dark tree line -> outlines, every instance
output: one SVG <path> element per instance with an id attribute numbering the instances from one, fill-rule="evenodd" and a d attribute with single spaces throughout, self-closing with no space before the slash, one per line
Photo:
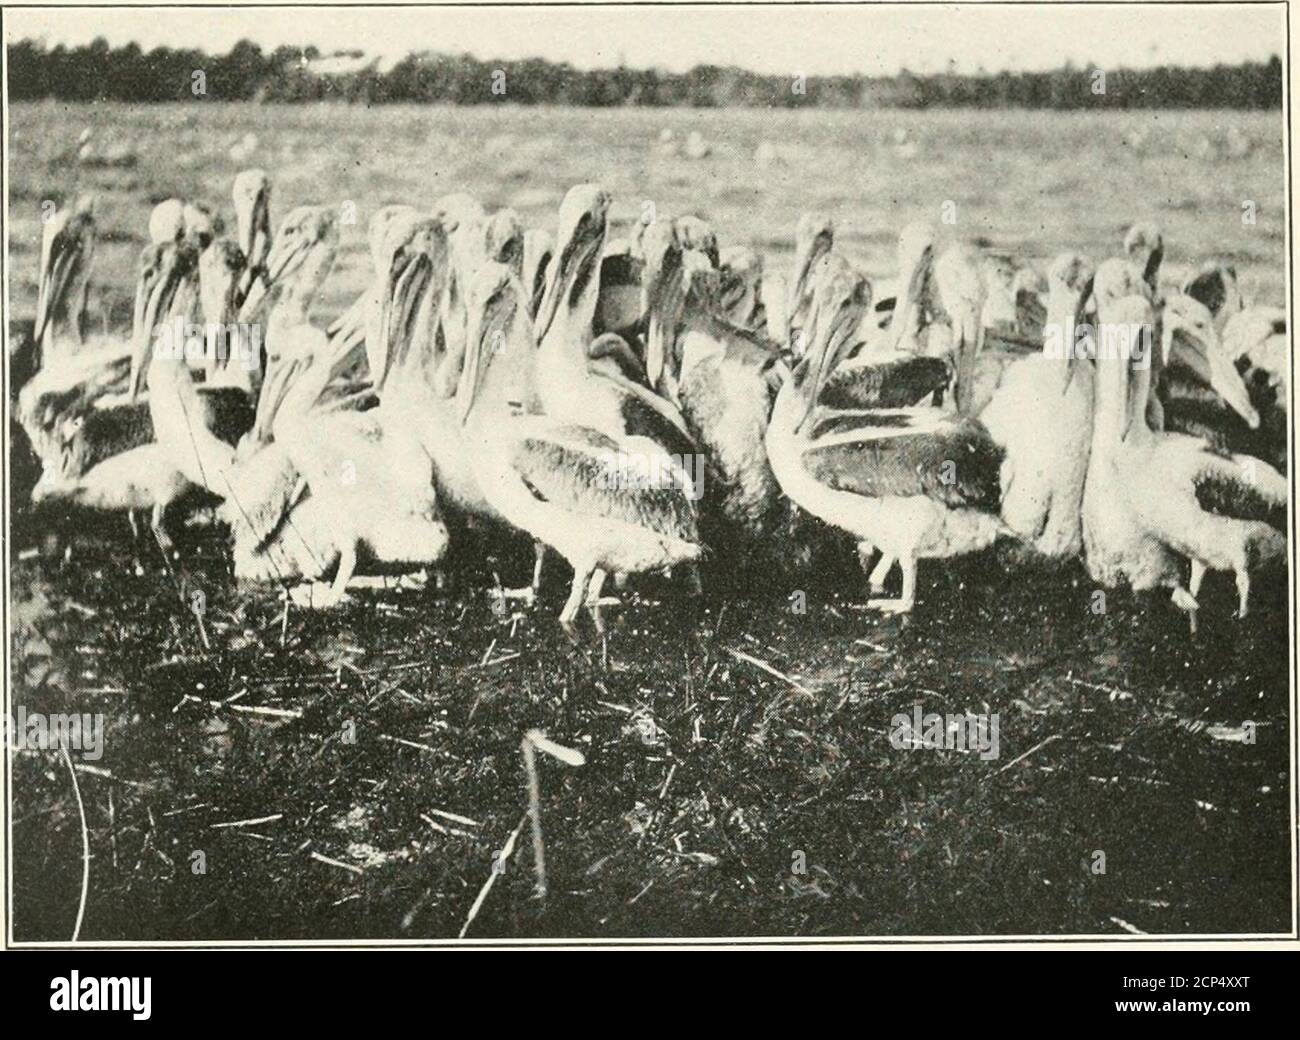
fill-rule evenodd
<path id="1" fill-rule="evenodd" d="M 738 68 L 707 65 L 682 73 L 624 67 L 585 71 L 539 59 L 493 62 L 467 56 L 419 52 L 382 71 L 372 65 L 337 74 L 321 72 L 312 62 L 321 57 L 315 48 L 280 47 L 265 53 L 258 45 L 242 40 L 226 55 L 209 55 L 199 50 L 159 48 L 144 53 L 135 43 L 112 49 L 102 37 L 83 47 L 48 47 L 41 41 L 22 40 L 7 47 L 10 99 L 33 100 L 160 102 L 194 98 L 195 71 L 202 71 L 205 96 L 212 99 L 296 102 L 332 99 L 369 103 L 416 102 L 550 104 L 603 107 L 618 106 L 906 108 L 947 107 L 1053 109 L 1124 108 L 1281 108 L 1283 83 L 1280 59 L 1207 68 L 1162 67 L 1140 70 L 1106 70 L 1105 94 L 1095 92 L 1095 69 L 1068 65 L 1048 72 L 959 75 L 954 72 L 920 75 L 905 71 L 893 77 L 835 76 L 801 78 L 753 73 Z"/>

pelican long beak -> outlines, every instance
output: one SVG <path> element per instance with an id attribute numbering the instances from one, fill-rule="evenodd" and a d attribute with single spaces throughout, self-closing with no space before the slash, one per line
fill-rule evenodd
<path id="1" fill-rule="evenodd" d="M 670 340 L 674 332 L 674 318 L 669 312 L 671 301 L 682 292 L 682 251 L 670 241 L 651 240 L 647 242 L 646 270 L 653 273 L 646 280 L 644 308 L 648 316 L 646 336 L 646 355 L 645 366 L 648 383 L 653 388 L 659 388 L 664 377 Z"/>
<path id="2" fill-rule="evenodd" d="M 834 309 L 833 314 L 827 316 L 824 308 L 819 308 L 814 330 L 814 339 L 808 350 L 803 363 L 809 364 L 811 368 L 810 377 L 805 386 L 807 397 L 804 411 L 793 429 L 798 434 L 805 426 L 814 412 L 823 390 L 839 364 L 854 344 L 857 332 L 870 303 L 870 292 L 865 290 L 865 283 L 860 283 Z"/>
<path id="3" fill-rule="evenodd" d="M 894 350 L 900 349 L 904 338 L 917 332 L 919 328 L 923 293 L 932 267 L 934 255 L 933 245 L 929 244 L 905 258 L 900 270 L 906 280 L 902 282 L 902 292 L 897 296 L 889 326 L 889 343 Z"/>
<path id="4" fill-rule="evenodd" d="M 290 358 L 277 364 L 268 372 L 258 396 L 253 424 L 247 436 L 255 445 L 269 442 L 273 423 L 291 388 L 295 385 L 305 366 L 310 361 L 300 358 Z"/>
<path id="5" fill-rule="evenodd" d="M 1217 334 L 1211 324 L 1204 333 L 1195 329 L 1176 316 L 1167 315 L 1161 344 L 1165 369 L 1174 360 L 1186 367 L 1211 388 L 1253 429 L 1258 429 L 1261 417 L 1250 401 L 1248 389 L 1226 351 L 1221 349 Z"/>
<path id="6" fill-rule="evenodd" d="M 793 268 L 793 277 L 786 313 L 786 338 L 788 343 L 794 332 L 794 323 L 805 311 L 810 279 L 817 260 L 829 253 L 833 243 L 833 234 L 829 226 L 822 226 L 809 236 L 801 236 L 796 246 Z"/>
<path id="7" fill-rule="evenodd" d="M 239 246 L 246 259 L 246 267 L 240 278 L 236 299 L 240 301 L 246 298 L 255 280 L 265 281 L 267 277 L 265 265 L 270 249 L 271 228 L 270 224 L 269 187 L 263 186 L 253 199 L 249 212 L 237 214 L 239 229 Z"/>
<path id="8" fill-rule="evenodd" d="M 391 370 L 408 352 L 414 332 L 414 320 L 433 274 L 433 265 L 427 253 L 418 252 L 392 265 L 379 319 L 379 337 L 373 362 L 378 369 L 370 374 L 376 389 L 380 392 Z"/>
<path id="9" fill-rule="evenodd" d="M 536 327 L 539 343 L 547 335 L 563 303 L 572 306 L 580 289 L 585 288 L 597 273 L 607 231 L 606 213 L 602 202 L 600 209 L 590 208 L 580 213 L 563 237 L 563 248 L 548 265 L 546 289 L 537 313 Z"/>
<path id="10" fill-rule="evenodd" d="M 40 343 L 55 314 L 66 302 L 66 296 L 80 262 L 82 254 L 82 243 L 80 237 L 59 233 L 52 242 L 39 280 L 37 310 L 33 341 Z"/>
<path id="11" fill-rule="evenodd" d="M 958 413 L 967 414 L 972 390 L 976 362 L 983 349 L 983 325 L 982 320 L 983 308 L 982 301 L 964 300 L 955 308 L 958 312 L 955 323 L 956 343 L 956 400 Z"/>
<path id="12" fill-rule="evenodd" d="M 281 238 L 272 248 L 261 277 L 252 282 L 240 308 L 239 319 L 240 323 L 250 323 L 260 314 L 270 290 L 302 266 L 316 243 L 307 239 L 300 239 L 291 245 L 281 247 Z"/>
<path id="13" fill-rule="evenodd" d="M 144 306 L 140 328 L 136 332 L 131 346 L 132 374 L 129 389 L 129 396 L 132 401 L 136 400 L 146 381 L 150 351 L 155 335 L 155 330 L 161 318 L 170 313 L 173 304 L 188 274 L 188 265 L 183 262 L 183 255 L 178 248 L 168 248 L 162 256 L 157 275 Z M 173 344 L 174 349 L 180 349 L 183 344 Z"/>
<path id="14" fill-rule="evenodd" d="M 1073 298 L 1070 310 L 1072 317 L 1072 325 L 1067 335 L 1063 332 L 1063 346 L 1066 352 L 1064 368 L 1064 377 L 1061 383 L 1061 392 L 1063 396 L 1068 392 L 1072 382 L 1072 377 L 1076 365 L 1087 362 L 1076 349 L 1079 328 L 1085 324 L 1087 305 L 1093 294 L 1093 277 L 1090 275 L 1081 289 L 1068 289 Z"/>

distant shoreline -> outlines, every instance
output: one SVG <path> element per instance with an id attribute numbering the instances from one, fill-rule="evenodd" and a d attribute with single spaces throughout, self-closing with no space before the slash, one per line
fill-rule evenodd
<path id="1" fill-rule="evenodd" d="M 1139 69 L 1064 66 L 1047 72 L 960 74 L 952 72 L 887 76 L 819 76 L 755 74 L 735 67 L 699 66 L 685 73 L 626 68 L 583 70 L 545 60 L 485 61 L 468 56 L 422 52 L 385 66 L 361 52 L 324 56 L 314 48 L 280 47 L 268 53 L 244 40 L 222 56 L 197 50 L 159 48 L 146 53 L 135 45 L 113 48 L 101 39 L 83 47 L 48 47 L 42 42 L 24 40 L 8 45 L 7 62 L 10 101 L 119 101 L 137 104 L 202 100 L 295 103 L 330 101 L 362 105 L 419 104 L 554 106 L 586 108 L 640 108 L 876 110 L 982 109 L 1076 111 L 1168 109 L 1281 110 L 1283 81 L 1281 59 L 1204 68 L 1173 66 Z"/>

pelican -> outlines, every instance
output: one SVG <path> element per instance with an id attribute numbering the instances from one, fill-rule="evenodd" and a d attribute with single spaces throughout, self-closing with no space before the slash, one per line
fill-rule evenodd
<path id="1" fill-rule="evenodd" d="M 1164 428 L 1211 437 L 1224 446 L 1231 442 L 1252 438 L 1260 425 L 1260 415 L 1252 403 L 1248 389 L 1216 331 L 1213 314 L 1206 306 L 1189 296 L 1176 293 L 1167 296 L 1160 317 L 1161 339 L 1159 384 L 1153 388 L 1159 394 Z"/>
<path id="2" fill-rule="evenodd" d="M 915 602 L 917 561 L 921 558 L 941 558 L 986 548 L 1004 529 L 998 515 L 1002 454 L 978 420 L 954 416 L 932 407 L 881 409 L 858 414 L 818 415 L 817 401 L 827 375 L 851 347 L 870 302 L 870 288 L 861 276 L 824 260 L 815 274 L 811 346 L 778 394 L 766 437 L 769 460 L 783 491 L 800 507 L 855 538 L 864 566 L 878 547 L 883 556 L 870 578 L 873 590 L 878 592 L 895 561 L 902 569 L 902 593 L 898 599 L 869 599 L 869 607 L 892 613 L 910 612 Z M 964 325 L 978 320 L 979 300 L 956 318 Z"/>
<path id="3" fill-rule="evenodd" d="M 697 532 L 691 480 L 683 468 L 649 437 L 610 434 L 586 424 L 511 404 L 532 399 L 528 386 L 536 356 L 526 293 L 520 282 L 502 265 L 486 264 L 473 285 L 468 352 L 457 401 L 472 453 L 475 476 L 486 497 L 510 523 L 559 552 L 574 568 L 573 582 L 559 621 L 572 636 L 577 613 L 586 603 L 597 609 L 604 601 L 600 593 L 606 573 L 643 573 L 698 561 L 704 553 Z M 585 262 L 594 267 L 596 251 L 585 255 Z M 628 473 L 628 460 L 635 460 L 636 473 Z"/>
<path id="4" fill-rule="evenodd" d="M 1146 421 L 1144 403 L 1149 392 L 1150 366 L 1143 360 L 1147 351 L 1132 348 L 1127 351 L 1098 351 L 1095 453 L 1102 452 L 1096 464 L 1106 471 L 1107 511 L 1122 515 L 1117 522 L 1126 541 L 1104 547 L 1118 557 L 1114 562 L 1137 589 L 1156 579 L 1174 586 L 1176 602 L 1193 611 L 1206 570 L 1230 570 L 1236 578 L 1239 617 L 1247 616 L 1252 567 L 1284 556 L 1288 489 L 1285 477 L 1259 459 L 1216 451 L 1199 438 L 1153 430 Z M 1131 297 L 1107 307 L 1101 321 L 1150 334 L 1153 318 L 1150 306 L 1143 297 Z M 1168 560 L 1190 559 L 1190 581 L 1184 590 L 1178 577 L 1170 577 Z M 1129 558 L 1127 542 L 1154 547 Z"/>
<path id="5" fill-rule="evenodd" d="M 377 306 L 382 297 L 382 289 L 377 282 L 372 282 L 371 286 L 359 295 L 354 302 L 327 327 L 327 334 L 330 339 L 341 338 L 353 345 L 363 342 L 365 333 L 365 317 L 369 307 Z M 373 271 L 378 275 L 384 268 L 383 247 L 389 224 L 396 218 L 409 219 L 417 213 L 415 207 L 403 204 L 395 204 L 382 207 L 372 214 L 367 228 L 367 238 Z"/>
<path id="6" fill-rule="evenodd" d="M 1001 514 L 1007 526 L 1042 555 L 1054 559 L 1074 558 L 1082 547 L 1081 510 L 1092 430 L 1092 366 L 1076 352 L 1077 331 L 1084 323 L 1084 307 L 1092 292 L 1094 273 L 1088 260 L 1068 252 L 1055 259 L 1048 274 L 1049 293 L 1043 353 L 1018 359 L 1008 366 L 996 391 L 979 416 L 994 441 L 1006 452 L 1001 473 Z"/>
<path id="7" fill-rule="evenodd" d="M 812 302 L 813 288 L 811 283 L 812 273 L 817 262 L 832 249 L 834 238 L 834 228 L 829 218 L 821 214 L 805 213 L 800 218 L 796 228 L 793 273 L 789 287 L 789 298 L 785 309 L 787 325 L 784 338 L 785 342 L 791 342 L 799 330 L 806 324 L 808 311 Z"/>
<path id="8" fill-rule="evenodd" d="M 704 510 L 705 517 L 717 516 L 724 526 L 709 543 L 750 552 L 767 542 L 787 517 L 787 508 L 767 459 L 764 437 L 775 396 L 789 372 L 775 349 L 755 335 L 735 328 L 717 316 L 718 274 L 703 255 L 692 249 L 684 250 L 672 222 L 661 218 L 645 234 L 647 341 L 647 373 L 652 385 L 680 407 L 690 432 L 709 459 L 707 490 L 711 500 Z"/>
<path id="9" fill-rule="evenodd" d="M 1222 335 L 1227 322 L 1236 314 L 1245 309 L 1245 302 L 1241 293 L 1235 268 L 1231 265 L 1208 261 L 1184 280 L 1182 293 L 1193 298 L 1208 308 L 1214 318 L 1216 329 Z"/>
<path id="10" fill-rule="evenodd" d="M 1125 255 L 1147 286 L 1153 299 L 1159 299 L 1159 274 L 1164 252 L 1163 238 L 1158 228 L 1153 224 L 1146 222 L 1138 222 L 1131 226 L 1125 234 L 1123 245 Z"/>
<path id="11" fill-rule="evenodd" d="M 988 291 L 986 286 L 987 270 L 977 248 L 967 243 L 958 243 L 938 253 L 933 226 L 925 222 L 915 222 L 904 227 L 898 241 L 900 285 L 885 345 L 895 353 L 910 352 L 933 356 L 957 355 L 948 394 L 963 415 L 980 413 L 1009 358 L 1002 356 L 986 358 L 982 369 L 976 365 L 984 352 L 984 316 Z M 936 326 L 948 325 L 950 337 L 942 336 Z M 952 349 L 959 342 L 963 349 Z"/>
<path id="12" fill-rule="evenodd" d="M 430 460 L 414 442 L 389 397 L 375 409 L 361 412 L 347 400 L 329 402 L 320 396 L 336 374 L 347 348 L 335 339 L 325 358 L 315 358 L 288 373 L 273 409 L 274 439 L 240 466 L 222 515 L 232 526 L 236 577 L 246 580 L 301 579 L 316 583 L 333 569 L 333 581 L 325 590 L 311 586 L 311 606 L 328 609 L 342 602 L 354 574 L 401 574 L 440 562 L 450 539 L 438 506 Z M 417 282 L 395 279 L 396 308 L 409 310 L 401 299 Z M 413 260 L 394 251 L 394 266 L 407 266 Z M 397 322 L 384 322 L 386 332 L 396 335 Z"/>
<path id="13" fill-rule="evenodd" d="M 95 243 L 94 199 L 90 196 L 79 196 L 71 207 L 55 211 L 43 226 L 37 309 L 33 338 L 35 346 L 35 368 L 39 369 L 80 353 L 85 347 L 84 315 Z"/>
<path id="14" fill-rule="evenodd" d="M 768 324 L 763 292 L 763 262 L 759 255 L 746 246 L 731 246 L 721 253 L 719 264 L 721 278 L 718 303 L 719 312 L 732 324 L 741 329 L 754 333 L 766 332 Z"/>
<path id="15" fill-rule="evenodd" d="M 237 244 L 246 265 L 236 289 L 236 302 L 243 302 L 254 280 L 266 277 L 266 264 L 271 248 L 270 196 L 271 186 L 268 175 L 263 169 L 248 169 L 237 174 L 232 189 L 237 231 Z"/>
<path id="16" fill-rule="evenodd" d="M 190 314 L 193 266 L 198 262 L 194 248 L 187 243 L 171 243 L 155 248 L 161 252 L 158 276 L 146 302 L 143 326 L 147 331 L 135 343 L 132 363 L 148 372 L 150 388 L 148 410 L 153 440 L 128 447 L 92 464 L 83 457 L 76 460 L 84 472 L 42 482 L 33 493 L 33 503 L 51 499 L 110 510 L 151 510 L 151 527 L 163 551 L 170 551 L 172 544 L 164 525 L 166 509 L 188 492 L 205 490 L 222 498 L 236 440 L 252 421 L 252 405 L 245 394 L 232 387 L 196 387 L 185 363 L 185 343 L 176 343 L 164 318 Z M 140 434 L 136 405 L 126 404 L 100 414 L 114 418 L 134 436 Z M 71 432 L 72 440 L 95 448 L 102 442 L 78 428 Z M 224 408 L 222 402 L 233 395 L 240 407 Z M 154 338 L 151 363 L 145 368 L 142 359 L 150 353 L 150 338 Z"/>
<path id="17" fill-rule="evenodd" d="M 1291 371 L 1286 312 L 1282 308 L 1251 306 L 1235 314 L 1224 324 L 1221 343 L 1245 382 L 1252 404 L 1260 414 L 1260 425 L 1255 441 L 1258 450 L 1246 452 L 1257 455 L 1282 472 L 1286 472 L 1290 445 L 1289 398 Z"/>
<path id="18" fill-rule="evenodd" d="M 579 423 L 616 438 L 626 435 L 645 435 L 679 458 L 695 455 L 696 446 L 679 411 L 656 393 L 612 370 L 612 366 L 593 366 L 590 350 L 599 286 L 596 276 L 606 231 L 610 196 L 593 185 L 578 185 L 567 194 L 561 208 L 558 253 L 548 272 L 547 288 L 535 323 L 539 334 L 536 389 L 542 409 L 556 421 Z"/>
<path id="19" fill-rule="evenodd" d="M 263 329 L 261 368 L 264 380 L 269 379 L 276 366 L 323 351 L 328 340 L 327 333 L 310 322 L 309 312 L 322 284 L 332 269 L 338 248 L 340 233 L 335 208 L 326 206 L 300 206 L 291 211 L 281 223 L 267 259 L 265 277 L 254 281 L 240 308 L 239 323 L 245 325 L 261 322 Z"/>

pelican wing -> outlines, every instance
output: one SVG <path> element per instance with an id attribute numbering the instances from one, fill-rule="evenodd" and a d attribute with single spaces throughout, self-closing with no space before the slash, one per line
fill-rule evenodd
<path id="1" fill-rule="evenodd" d="M 1198 504 L 1207 512 L 1240 520 L 1252 520 L 1267 524 L 1281 532 L 1287 531 L 1287 479 L 1266 463 L 1250 456 L 1225 454 L 1204 448 L 1199 454 L 1198 465 L 1193 476 L 1193 484 Z"/>
<path id="2" fill-rule="evenodd" d="M 938 357 L 908 355 L 883 362 L 842 366 L 833 374 L 819 395 L 818 404 L 832 409 L 903 408 L 915 406 L 937 392 L 943 392 L 949 384 L 951 374 L 947 361 Z"/>
<path id="3" fill-rule="evenodd" d="M 630 436 L 646 437 L 660 445 L 668 453 L 683 456 L 692 455 L 698 452 L 698 448 L 681 415 L 673 405 L 652 391 L 608 370 L 597 370 L 600 376 L 621 388 L 620 410 L 626 432 Z"/>
<path id="4" fill-rule="evenodd" d="M 220 515 L 234 531 L 236 542 L 255 551 L 262 549 L 273 537 L 305 490 L 305 483 L 289 453 L 281 442 L 274 442 L 229 469 L 229 485 L 225 501 L 220 508 Z"/>
<path id="5" fill-rule="evenodd" d="M 558 505 L 578 516 L 622 520 L 683 541 L 698 541 L 695 511 L 690 495 L 690 480 L 664 457 L 643 459 L 620 453 L 618 441 L 579 427 L 561 427 L 546 436 L 530 435 L 519 439 L 511 456 L 511 465 L 536 499 Z"/>
<path id="6" fill-rule="evenodd" d="M 998 511 L 1001 492 L 1001 466 L 1004 454 L 977 420 L 966 418 L 933 420 L 930 416 L 901 413 L 868 413 L 841 420 L 835 430 L 821 435 L 803 452 L 803 466 L 812 477 L 834 489 L 872 497 L 924 495 L 951 507 L 963 507 Z"/>

